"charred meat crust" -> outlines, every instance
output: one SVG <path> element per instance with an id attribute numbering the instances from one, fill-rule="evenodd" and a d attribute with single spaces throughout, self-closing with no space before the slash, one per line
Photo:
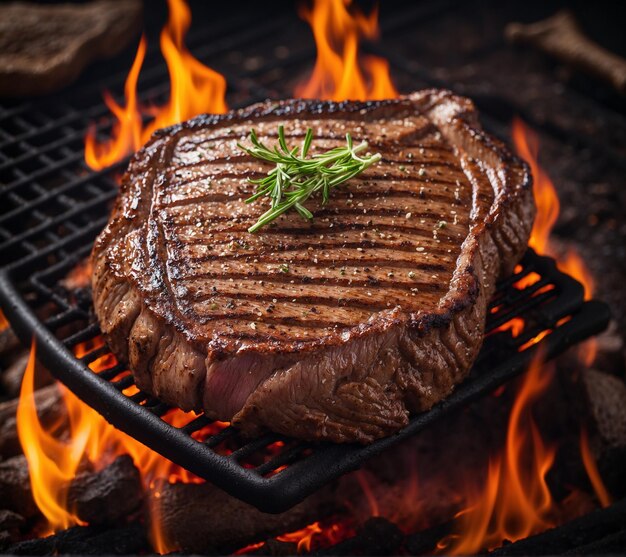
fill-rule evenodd
<path id="1" fill-rule="evenodd" d="M 524 252 L 534 214 L 531 177 L 525 164 L 511 154 L 501 143 L 480 131 L 472 102 L 445 91 L 422 91 L 397 100 L 341 103 L 295 100 L 263 103 L 222 115 L 204 115 L 155 133 L 149 143 L 133 157 L 110 222 L 93 249 L 95 309 L 109 344 L 117 355 L 131 364 L 140 387 L 184 408 L 204 409 L 210 416 L 231 420 L 250 434 L 266 428 L 304 438 L 367 442 L 396 431 L 407 423 L 409 412 L 424 410 L 448 394 L 469 370 L 482 342 L 487 303 L 498 277 L 511 271 Z M 222 338 L 203 339 L 193 334 L 184 311 L 174 311 L 166 298 L 170 289 L 162 266 L 167 257 L 159 240 L 165 233 L 154 220 L 150 220 L 144 237 L 132 239 L 141 222 L 139 215 L 155 210 L 155 199 L 164 175 L 156 169 L 167 167 L 178 139 L 207 128 L 258 121 L 308 120 L 348 115 L 392 114 L 399 109 L 411 109 L 423 114 L 456 150 L 465 153 L 464 170 L 471 182 L 473 173 L 487 173 L 495 191 L 487 214 L 479 220 L 475 219 L 464 241 L 449 288 L 436 308 L 423 312 L 404 312 L 397 308 L 372 314 L 372 318 L 345 330 L 304 341 L 287 342 L 254 334 L 255 341 L 244 345 Z M 246 375 L 245 366 L 249 366 L 250 383 L 231 405 L 214 400 L 213 386 L 226 373 Z M 125 238 L 128 263 L 145 259 L 144 268 L 151 270 L 150 291 L 140 287 L 113 252 L 120 249 L 120 238 Z M 173 346 L 186 355 L 168 371 Z M 174 249 L 183 250 L 185 244 L 178 238 L 168 238 Z M 297 394 L 297 388 L 310 392 L 308 402 Z M 309 387 L 312 374 L 325 385 Z M 178 388 L 177 376 L 194 392 Z M 284 411 L 276 411 L 276 403 L 284 405 Z"/>

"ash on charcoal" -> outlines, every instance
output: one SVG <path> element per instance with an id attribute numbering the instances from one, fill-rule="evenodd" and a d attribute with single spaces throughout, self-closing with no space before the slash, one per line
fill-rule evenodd
<path id="1" fill-rule="evenodd" d="M 10 544 L 18 540 L 21 534 L 20 530 L 23 526 L 25 522 L 24 517 L 14 512 L 7 510 L 0 510 L 0 550 L 5 548 Z"/>
<path id="2" fill-rule="evenodd" d="M 22 380 L 29 357 L 29 351 L 20 351 L 16 359 L 0 373 L 0 383 L 6 395 L 11 398 L 19 397 Z M 54 380 L 53 376 L 37 361 L 35 376 L 35 391 L 52 384 Z"/>

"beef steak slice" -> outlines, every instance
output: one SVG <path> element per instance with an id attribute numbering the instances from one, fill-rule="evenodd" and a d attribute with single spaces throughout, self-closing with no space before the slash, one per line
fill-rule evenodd
<path id="1" fill-rule="evenodd" d="M 482 343 L 487 304 L 498 277 L 511 272 L 525 250 L 535 211 L 528 168 L 499 142 L 481 132 L 472 102 L 445 91 L 422 91 L 395 100 L 361 103 L 293 100 L 263 103 L 219 116 L 203 116 L 158 132 L 132 159 L 110 221 L 93 248 L 93 289 L 96 314 L 112 351 L 130 366 L 140 388 L 184 409 L 203 409 L 209 417 L 230 421 L 251 435 L 265 428 L 300 438 L 367 443 L 406 426 L 410 412 L 424 411 L 448 395 L 468 373 Z M 346 131 L 358 142 L 366 139 L 383 160 L 332 192 L 329 205 L 313 199 L 308 202 L 316 217 L 310 222 L 291 212 L 254 235 L 246 231 L 267 208 L 267 202 L 244 203 L 253 190 L 246 178 L 264 175 L 270 167 L 242 153 L 237 146 L 254 127 L 262 141 L 272 144 L 282 123 L 290 144 L 299 145 L 308 127 L 314 128 L 313 152 L 344 144 Z"/>

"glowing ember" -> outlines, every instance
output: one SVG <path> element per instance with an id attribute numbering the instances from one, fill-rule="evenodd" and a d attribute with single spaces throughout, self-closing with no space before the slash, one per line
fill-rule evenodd
<path id="1" fill-rule="evenodd" d="M 145 144 L 155 130 L 177 123 L 202 113 L 224 113 L 227 109 L 225 100 L 226 82 L 223 76 L 199 62 L 184 46 L 184 39 L 191 22 L 191 13 L 184 0 L 168 0 L 170 15 L 168 23 L 161 32 L 160 46 L 168 68 L 171 89 L 169 102 L 163 106 L 140 107 L 137 97 L 137 82 L 146 51 L 145 37 L 141 39 L 134 62 L 125 83 L 125 106 L 120 106 L 107 92 L 104 98 L 115 119 L 111 138 L 103 142 L 97 142 L 94 127 L 87 134 L 85 146 L 85 162 L 93 169 L 98 170 L 114 164 Z M 150 119 L 144 126 L 144 118 Z"/>
<path id="2" fill-rule="evenodd" d="M 355 534 L 349 526 L 339 523 L 323 524 L 317 521 L 299 530 L 278 536 L 276 539 L 282 542 L 295 543 L 297 546 L 297 553 L 302 554 L 309 553 L 313 549 L 323 548 L 332 546 L 349 537 Z M 245 555 L 259 549 L 265 545 L 265 541 L 260 543 L 251 544 L 235 552 L 234 555 Z"/>
<path id="3" fill-rule="evenodd" d="M 523 319 L 519 317 L 516 317 L 497 328 L 494 332 L 510 331 L 511 337 L 515 338 L 520 335 L 524 331 L 525 323 Z"/>
<path id="4" fill-rule="evenodd" d="M 9 327 L 9 323 L 1 309 L 0 310 L 0 333 Z"/>
<path id="5" fill-rule="evenodd" d="M 296 87 L 295 96 L 300 97 L 340 101 L 345 100 L 372 100 L 397 97 L 397 92 L 391 81 L 387 61 L 375 56 L 367 56 L 359 57 L 359 41 L 363 38 L 371 40 L 378 37 L 377 9 L 373 10 L 368 16 L 355 10 L 349 11 L 351 0 L 315 0 L 312 9 L 302 8 L 300 14 L 312 27 L 317 50 L 317 58 L 313 72 L 308 81 Z"/>

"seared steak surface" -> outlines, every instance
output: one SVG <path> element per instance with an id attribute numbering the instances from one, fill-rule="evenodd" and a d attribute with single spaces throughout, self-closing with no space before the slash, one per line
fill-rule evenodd
<path id="1" fill-rule="evenodd" d="M 160 132 L 132 159 L 110 222 L 93 249 L 95 310 L 112 350 L 131 367 L 140 388 L 184 409 L 203 409 L 209 416 L 233 422 L 248 433 L 269 429 L 301 438 L 367 442 L 394 432 L 406 424 L 410 413 L 427 409 L 447 395 L 466 375 L 482 343 L 487 302 L 500 275 L 510 272 L 525 250 L 534 214 L 530 177 L 525 165 L 479 129 L 472 102 L 443 91 L 425 91 L 395 100 L 365 103 L 304 101 L 269 102 L 219 116 L 202 116 Z M 309 223 L 295 212 L 286 214 L 254 235 L 246 231 L 268 207 L 266 200 L 245 204 L 254 189 L 247 179 L 263 176 L 271 167 L 246 155 L 238 147 L 253 127 L 265 144 L 273 144 L 282 123 L 290 144 L 299 145 L 308 127 L 314 128 L 313 153 L 344 145 L 346 131 L 383 156 L 381 161 L 333 191 L 328 205 L 311 198 L 307 205 L 316 217 Z"/>

